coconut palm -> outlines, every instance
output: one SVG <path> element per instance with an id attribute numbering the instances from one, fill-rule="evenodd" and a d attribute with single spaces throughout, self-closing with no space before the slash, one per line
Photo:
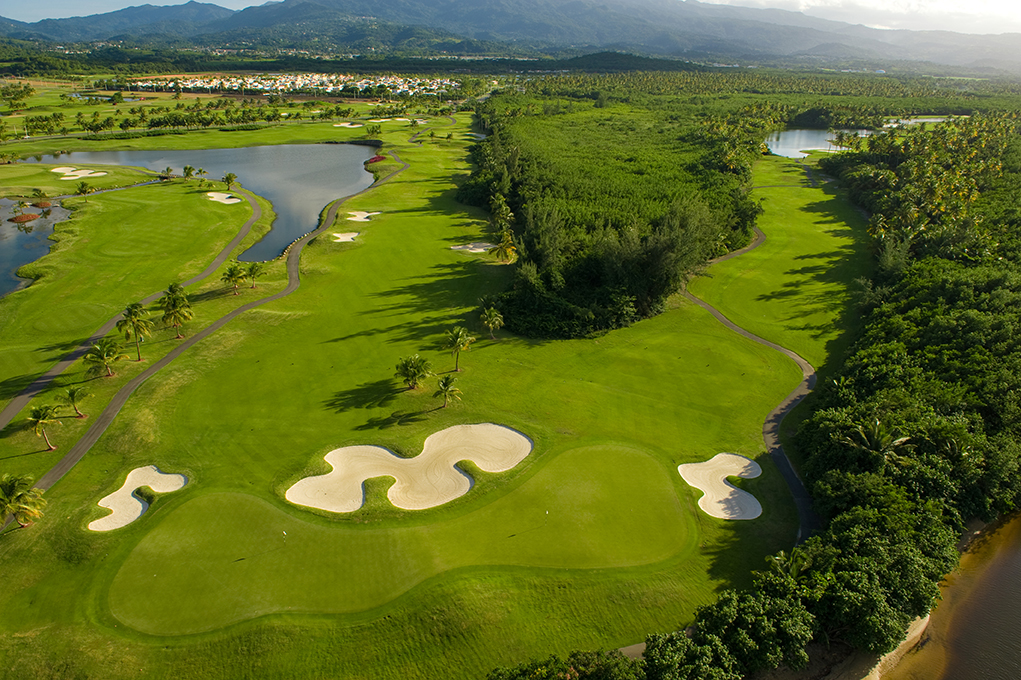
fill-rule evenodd
<path id="1" fill-rule="evenodd" d="M 116 324 L 117 331 L 124 333 L 127 341 L 134 335 L 136 345 L 137 361 L 141 361 L 140 350 L 140 343 L 143 337 L 151 337 L 153 329 L 153 323 L 147 318 L 149 314 L 145 310 L 142 304 L 137 302 L 129 305 L 122 314 L 122 318 Z"/>
<path id="2" fill-rule="evenodd" d="M 129 358 L 127 354 L 123 354 L 121 344 L 112 338 L 106 337 L 101 339 L 85 352 L 82 358 L 84 363 L 89 365 L 86 375 L 91 378 L 98 377 L 105 373 L 106 377 L 111 377 L 115 375 L 112 367 L 115 362 Z"/>
<path id="3" fill-rule="evenodd" d="M 444 400 L 443 408 L 446 408 L 450 399 L 455 399 L 460 400 L 461 391 L 458 388 L 454 387 L 455 377 L 451 375 L 447 375 L 440 378 L 438 382 L 438 388 L 433 396 L 438 397 L 442 396 Z"/>
<path id="4" fill-rule="evenodd" d="M 177 330 L 176 339 L 180 339 L 184 337 L 179 328 L 193 316 L 188 298 L 182 286 L 178 283 L 172 283 L 161 298 L 157 300 L 157 304 L 163 312 L 161 320 L 165 325 L 169 325 Z"/>
<path id="5" fill-rule="evenodd" d="M 459 356 L 462 351 L 469 351 L 472 343 L 476 341 L 475 337 L 470 335 L 467 329 L 461 326 L 456 326 L 448 332 L 443 349 L 450 349 L 455 359 L 455 371 L 459 372 Z"/>
<path id="6" fill-rule="evenodd" d="M 47 501 L 42 497 L 43 491 L 32 486 L 33 482 L 32 478 L 26 475 L 13 475 L 8 472 L 0 476 L 0 523 L 7 517 L 12 516 L 22 528 L 42 516 L 42 509 Z"/>
<path id="7" fill-rule="evenodd" d="M 901 454 L 914 448 L 914 445 L 909 443 L 910 437 L 900 436 L 896 429 L 886 426 L 877 417 L 867 426 L 858 426 L 852 436 L 840 438 L 842 443 L 872 456 L 881 465 L 892 464 L 898 467 L 906 467 L 912 460 Z"/>
<path id="8" fill-rule="evenodd" d="M 63 394 L 59 395 L 58 399 L 64 404 L 73 408 L 77 418 L 84 418 L 88 416 L 80 411 L 78 404 L 84 399 L 94 395 L 88 393 L 85 387 L 81 386 L 68 387 Z"/>
<path id="9" fill-rule="evenodd" d="M 256 286 L 256 278 L 264 272 L 265 267 L 263 263 L 259 262 L 251 262 L 246 269 L 246 274 L 252 281 L 251 287 L 253 290 Z"/>
<path id="10" fill-rule="evenodd" d="M 221 281 L 230 286 L 233 286 L 234 291 L 233 295 L 238 295 L 238 288 L 240 284 L 244 282 L 247 276 L 245 270 L 238 263 L 232 263 L 225 271 L 221 277 Z"/>
<path id="11" fill-rule="evenodd" d="M 430 362 L 416 354 L 400 359 L 396 367 L 395 377 L 401 378 L 403 382 L 407 385 L 409 389 L 415 389 L 421 381 L 432 374 Z"/>
<path id="12" fill-rule="evenodd" d="M 494 330 L 503 327 L 504 321 L 500 312 L 496 308 L 490 307 L 485 309 L 480 318 L 481 322 L 491 333 L 491 339 L 495 339 Z"/>
<path id="13" fill-rule="evenodd" d="M 45 405 L 31 408 L 28 418 L 28 424 L 33 430 L 37 437 L 41 435 L 50 451 L 57 449 L 49 440 L 46 431 L 46 426 L 54 423 L 61 424 L 57 418 L 56 409 L 53 405 Z"/>
<path id="14" fill-rule="evenodd" d="M 229 192 L 233 184 L 237 182 L 237 176 L 233 173 L 229 172 L 223 175 L 221 180 L 225 183 L 227 191 Z"/>
<path id="15" fill-rule="evenodd" d="M 496 255 L 503 262 L 510 262 L 516 250 L 512 233 L 508 230 L 504 230 L 501 235 L 501 240 L 499 244 L 486 251 L 490 254 Z"/>
<path id="16" fill-rule="evenodd" d="M 168 165 L 160 174 L 160 178 L 168 181 L 172 178 L 173 172 L 173 168 Z"/>
<path id="17" fill-rule="evenodd" d="M 75 194 L 84 197 L 86 204 L 87 202 L 87 196 L 94 191 L 93 187 L 86 182 L 82 180 L 76 187 Z"/>
<path id="18" fill-rule="evenodd" d="M 184 179 L 191 179 L 197 170 L 194 167 L 189 165 L 184 165 L 182 172 Z"/>

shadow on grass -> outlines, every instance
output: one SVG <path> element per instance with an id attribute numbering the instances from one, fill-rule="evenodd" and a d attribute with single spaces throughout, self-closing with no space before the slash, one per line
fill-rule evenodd
<path id="1" fill-rule="evenodd" d="M 23 375 L 14 377 L 8 378 L 0 382 L 0 399 L 6 400 L 15 397 L 31 385 L 38 376 L 36 375 Z"/>
<path id="2" fill-rule="evenodd" d="M 366 423 L 353 428 L 358 431 L 364 431 L 376 429 L 388 429 L 397 426 L 404 426 L 426 421 L 427 414 L 440 410 L 443 406 L 438 406 L 434 408 L 411 412 L 412 411 L 396 411 L 387 416 L 382 416 L 369 419 Z"/>
<path id="3" fill-rule="evenodd" d="M 353 388 L 336 392 L 333 396 L 324 402 L 324 408 L 340 413 L 359 408 L 376 408 L 389 406 L 403 390 L 398 387 L 393 379 L 384 379 L 365 383 Z"/>

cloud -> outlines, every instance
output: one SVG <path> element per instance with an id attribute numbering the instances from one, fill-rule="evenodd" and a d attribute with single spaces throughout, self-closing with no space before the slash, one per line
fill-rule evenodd
<path id="1" fill-rule="evenodd" d="M 965 33 L 990 33 L 1021 32 L 1021 4 L 1013 0 L 702 0 L 709 3 L 759 8 L 772 8 L 800 12 L 810 16 L 881 28 L 920 30 L 947 30 Z"/>

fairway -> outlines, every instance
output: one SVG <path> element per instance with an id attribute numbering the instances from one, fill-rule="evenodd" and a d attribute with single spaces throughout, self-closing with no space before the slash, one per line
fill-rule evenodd
<path id="1" fill-rule="evenodd" d="M 291 678 L 297 662 L 312 676 L 394 678 L 479 677 L 498 663 L 578 648 L 611 648 L 638 642 L 649 632 L 673 630 L 724 587 L 745 584 L 766 555 L 791 545 L 797 528 L 795 507 L 781 475 L 763 453 L 762 420 L 802 378 L 789 358 L 740 336 L 679 295 L 656 317 L 596 338 L 555 342 L 530 340 L 497 330 L 495 341 L 479 323 L 479 298 L 506 288 L 513 270 L 484 253 L 455 250 L 451 246 L 492 241 L 481 212 L 455 202 L 455 178 L 465 175 L 469 115 L 430 120 L 438 136 L 411 141 L 408 129 L 385 126 L 382 136 L 397 176 L 341 204 L 336 220 L 301 253 L 300 287 L 292 294 L 246 312 L 190 349 L 138 388 L 113 423 L 67 477 L 48 491 L 47 520 L 2 547 L 12 588 L 0 600 L 7 612 L 5 653 L 18 654 L 19 664 L 45 666 L 51 649 L 100 677 L 121 678 L 161 666 L 169 654 L 180 677 L 226 677 L 256 649 L 275 649 L 256 675 Z M 365 505 L 344 514 L 289 504 L 284 494 L 300 480 L 330 472 L 325 454 L 349 446 L 384 447 L 407 459 L 420 453 L 428 437 L 452 426 L 494 422 L 527 435 L 534 447 L 514 465 L 489 473 L 465 454 L 458 466 L 475 481 L 468 492 L 436 507 L 405 511 L 386 498 L 395 478 L 377 475 L 364 482 Z M 98 275 L 149 294 L 166 285 L 167 266 L 181 273 L 201 268 L 221 241 L 187 242 L 188 236 L 215 222 L 226 240 L 246 205 L 222 205 L 182 182 L 90 197 L 81 251 L 101 235 L 102 214 L 166 204 L 195 218 L 155 246 L 149 232 L 131 234 L 90 256 Z M 723 451 L 761 462 L 761 476 L 736 483 L 761 504 L 761 517 L 741 523 L 710 517 L 696 505 L 703 492 L 684 483 L 677 465 L 706 462 Z M 186 476 L 188 486 L 159 497 L 139 519 L 110 533 L 88 532 L 87 525 L 107 514 L 96 502 L 120 488 L 129 470 L 149 465 Z M 279 131 L 194 134 L 190 140 L 127 140 L 124 145 L 316 141 L 361 132 L 325 124 L 294 127 L 294 139 Z M 818 250 L 822 264 L 848 253 L 836 225 L 783 256 L 761 257 L 755 266 L 780 289 L 791 280 L 790 261 Z M 95 327 L 123 301 L 76 284 L 70 264 L 51 285 L 62 306 L 98 304 L 66 337 Z M 418 390 L 407 390 L 393 377 L 396 361 L 418 352 L 438 376 L 455 375 L 463 399 L 443 409 L 432 377 Z M 215 273 L 203 290 L 210 292 L 193 332 L 238 305 Z M 23 432 L 0 439 L 0 452 L 38 477 L 57 456 L 16 456 L 33 435 Z M 146 246 L 180 254 L 180 263 L 155 255 L 159 271 L 136 271 L 121 253 Z M 460 373 L 442 340 L 453 325 L 466 325 L 479 340 L 459 357 Z M 760 285 L 725 292 L 735 310 L 765 308 Z M 282 263 L 274 276 L 242 296 L 249 303 L 284 287 Z M 22 324 L 39 323 L 48 302 L 38 293 L 17 317 Z M 821 352 L 826 340 L 805 341 L 803 328 L 786 329 L 796 351 Z M 720 264 L 691 290 L 723 284 L 727 269 Z M 19 636 L 51 625 L 39 638 L 57 646 L 23 644 Z M 794 212 L 786 236 L 768 231 L 767 246 L 800 233 Z M 776 323 L 748 329 L 785 345 Z M 359 218 L 357 239 L 339 240 L 353 217 Z M 18 329 L 16 337 L 31 357 L 32 333 Z M 24 357 L 7 375 L 32 370 Z M 823 189 L 805 188 L 817 201 L 828 200 Z M 800 285 L 790 295 L 802 305 Z"/>

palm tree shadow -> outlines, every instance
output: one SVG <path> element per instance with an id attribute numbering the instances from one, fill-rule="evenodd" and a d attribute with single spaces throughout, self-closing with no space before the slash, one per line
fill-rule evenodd
<path id="1" fill-rule="evenodd" d="M 361 431 L 376 429 L 388 429 L 397 426 L 403 426 L 427 420 L 425 415 L 442 407 L 433 408 L 414 412 L 396 411 L 387 416 L 383 416 L 371 418 L 365 423 L 353 429 Z"/>
<path id="2" fill-rule="evenodd" d="M 358 408 L 381 408 L 390 405 L 401 391 L 392 379 L 383 379 L 375 381 L 364 383 L 353 388 L 336 392 L 332 397 L 322 403 L 326 409 L 341 413 Z"/>

